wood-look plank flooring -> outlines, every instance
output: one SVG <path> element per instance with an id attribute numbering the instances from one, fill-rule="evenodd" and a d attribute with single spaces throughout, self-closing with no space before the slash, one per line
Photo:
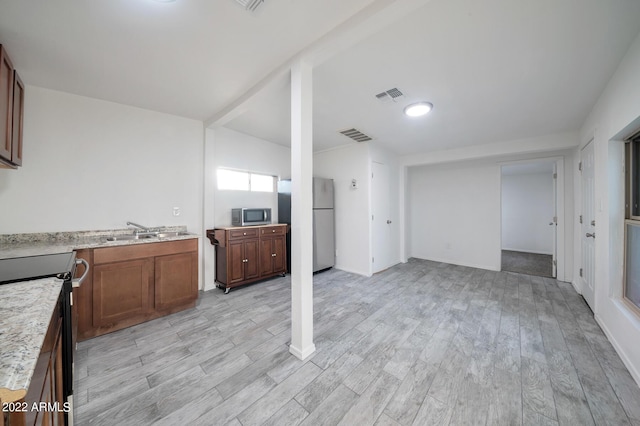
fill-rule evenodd
<path id="1" fill-rule="evenodd" d="M 593 318 L 591 311 L 570 284 L 547 278 L 504 272 L 496 272 L 413 259 L 368 278 L 332 269 L 314 277 L 314 312 L 316 353 L 303 362 L 289 354 L 290 326 L 290 277 L 279 278 L 234 290 L 226 296 L 220 289 L 202 293 L 196 308 L 80 343 L 76 363 L 76 424 L 114 425 L 516 425 L 640 425 L 640 390 Z"/>

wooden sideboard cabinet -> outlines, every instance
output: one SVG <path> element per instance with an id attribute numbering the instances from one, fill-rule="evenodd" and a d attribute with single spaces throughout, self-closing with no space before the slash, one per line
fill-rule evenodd
<path id="1" fill-rule="evenodd" d="M 227 294 L 231 288 L 279 275 L 285 276 L 286 272 L 286 244 L 285 240 L 288 224 L 274 224 L 261 226 L 239 227 L 224 227 L 207 230 L 207 236 L 215 247 L 216 265 L 215 280 L 219 288 L 224 288 Z"/>
<path id="2" fill-rule="evenodd" d="M 83 250 L 78 251 L 77 256 L 89 261 L 92 271 L 79 288 L 74 289 L 75 310 L 72 314 L 78 316 L 78 340 L 83 340 L 137 324 L 195 306 L 198 295 L 198 239 L 193 239 L 118 246 Z M 79 266 L 76 274 L 81 275 L 85 267 Z"/>

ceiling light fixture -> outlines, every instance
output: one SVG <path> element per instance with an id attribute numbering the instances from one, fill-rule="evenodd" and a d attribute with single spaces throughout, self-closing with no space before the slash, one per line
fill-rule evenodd
<path id="1" fill-rule="evenodd" d="M 155 2 L 164 3 L 169 3 L 177 1 L 175 0 L 154 0 Z"/>
<path id="2" fill-rule="evenodd" d="M 432 109 L 434 105 L 429 102 L 419 102 L 417 103 L 411 104 L 404 108 L 404 112 L 407 116 L 412 117 L 419 117 L 428 114 Z"/>

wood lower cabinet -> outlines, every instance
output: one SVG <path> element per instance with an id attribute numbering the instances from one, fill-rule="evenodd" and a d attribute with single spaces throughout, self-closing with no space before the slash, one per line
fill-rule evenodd
<path id="1" fill-rule="evenodd" d="M 193 302 L 197 296 L 198 290 L 198 261 L 197 252 L 191 252 L 155 257 L 155 309 L 164 310 L 182 306 Z"/>
<path id="2" fill-rule="evenodd" d="M 269 276 L 282 273 L 282 271 L 286 271 L 286 242 L 285 240 L 286 228 L 281 228 L 271 227 L 261 230 L 260 265 L 262 276 Z"/>
<path id="3" fill-rule="evenodd" d="M 240 283 L 249 280 L 257 279 L 260 275 L 259 262 L 259 239 L 255 238 L 251 238 L 246 240 L 230 241 L 228 246 L 229 256 L 227 256 L 228 268 L 228 284 Z"/>
<path id="4" fill-rule="evenodd" d="M 215 246 L 216 260 L 216 282 L 219 287 L 226 289 L 226 293 L 231 288 L 286 273 L 286 247 L 285 238 L 287 231 L 287 225 L 273 225 L 242 227 L 217 228 L 207 231 L 207 236 Z"/>
<path id="5" fill-rule="evenodd" d="M 78 318 L 78 340 L 83 340 L 124 328 L 195 306 L 198 295 L 198 239 L 127 245 L 83 250 L 78 251 L 77 256 L 83 258 L 89 262 L 92 271 L 79 288 L 74 289 L 74 313 Z M 85 269 L 79 265 L 76 275 L 81 275 Z"/>
<path id="6" fill-rule="evenodd" d="M 154 310 L 154 258 L 149 258 L 95 265 L 93 273 L 93 326 L 98 327 L 108 327 L 120 321 L 141 319 L 139 320 L 144 321 L 147 315 Z"/>

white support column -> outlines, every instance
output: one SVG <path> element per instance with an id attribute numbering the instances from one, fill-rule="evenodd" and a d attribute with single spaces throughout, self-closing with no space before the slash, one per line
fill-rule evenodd
<path id="1" fill-rule="evenodd" d="M 298 358 L 304 359 L 316 351 L 313 341 L 313 262 L 312 197 L 312 170 L 313 164 L 312 141 L 312 66 L 303 60 L 297 60 L 291 67 L 291 167 L 292 183 L 291 198 L 292 202 L 291 211 L 291 252 L 292 332 L 290 352 Z"/>

